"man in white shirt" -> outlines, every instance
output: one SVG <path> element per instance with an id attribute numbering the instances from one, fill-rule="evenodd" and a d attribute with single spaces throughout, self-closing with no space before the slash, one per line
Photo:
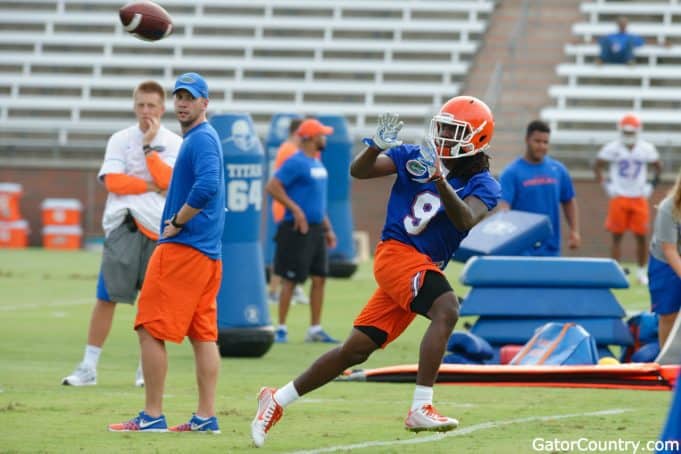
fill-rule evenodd
<path id="1" fill-rule="evenodd" d="M 621 257 L 621 242 L 623 234 L 629 229 L 636 237 L 636 254 L 638 267 L 636 277 L 639 283 L 647 286 L 648 280 L 646 268 L 647 258 L 647 236 L 650 220 L 648 199 L 661 174 L 662 166 L 658 152 L 654 145 L 641 139 L 640 134 L 642 127 L 642 121 L 634 114 L 626 114 L 619 121 L 620 137 L 604 146 L 598 153 L 594 168 L 596 180 L 602 185 L 610 198 L 605 227 L 612 235 L 611 257 L 619 261 Z M 654 171 L 652 183 L 648 182 L 647 167 L 652 164 Z M 605 179 L 602 172 L 609 163 L 609 179 Z"/>
<path id="2" fill-rule="evenodd" d="M 62 379 L 62 384 L 74 386 L 95 385 L 97 364 L 104 343 L 111 329 L 116 303 L 133 304 L 142 285 L 148 262 L 159 235 L 162 211 L 165 203 L 165 195 L 181 143 L 182 138 L 161 125 L 160 120 L 165 110 L 165 91 L 156 81 L 146 81 L 137 86 L 133 95 L 136 124 L 113 134 L 108 141 L 104 158 L 98 177 L 109 192 L 102 220 L 105 237 L 103 254 L 97 288 L 97 300 L 92 313 L 83 360 L 72 374 Z M 138 387 L 145 385 L 139 366 L 135 383 Z"/>

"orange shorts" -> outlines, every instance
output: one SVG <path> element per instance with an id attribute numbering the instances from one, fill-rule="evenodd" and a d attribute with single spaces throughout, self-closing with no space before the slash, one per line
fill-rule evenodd
<path id="1" fill-rule="evenodd" d="M 610 200 L 607 217 L 605 223 L 605 228 L 609 231 L 616 234 L 621 234 L 628 230 L 638 235 L 644 235 L 648 233 L 650 216 L 649 213 L 649 205 L 647 199 L 643 197 L 636 198 L 624 197 L 615 197 Z"/>
<path id="2" fill-rule="evenodd" d="M 380 347 L 383 348 L 398 337 L 409 325 L 417 314 L 411 311 L 410 305 L 423 283 L 426 272 L 430 270 L 442 273 L 429 257 L 419 252 L 412 247 L 394 240 L 387 240 L 379 244 L 376 250 L 374 262 L 374 276 L 379 286 L 353 323 L 354 326 L 371 326 L 379 329 L 387 334 L 387 341 Z"/>
<path id="3" fill-rule="evenodd" d="M 211 259 L 197 250 L 185 245 L 174 243 L 162 243 L 156 247 L 149 261 L 148 267 L 138 303 L 138 310 L 134 326 L 136 330 L 142 326 L 155 338 L 180 343 L 187 337 L 195 340 L 208 342 L 217 340 L 217 308 L 216 297 L 220 287 L 222 268 L 221 261 Z"/>

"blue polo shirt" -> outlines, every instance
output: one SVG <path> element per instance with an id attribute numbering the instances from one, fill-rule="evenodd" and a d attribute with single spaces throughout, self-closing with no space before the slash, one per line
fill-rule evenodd
<path id="1" fill-rule="evenodd" d="M 618 32 L 605 36 L 598 41 L 601 48 L 601 53 L 600 57 L 603 62 L 608 63 L 619 63 L 626 64 L 634 58 L 634 48 L 641 46 L 645 43 L 643 38 L 634 34 Z"/>
<path id="2" fill-rule="evenodd" d="M 198 250 L 213 259 L 220 259 L 222 248 L 221 244 L 225 217 L 225 182 L 222 149 L 218 134 L 208 122 L 203 122 L 190 130 L 184 135 L 183 140 L 172 175 L 161 222 L 161 232 L 165 227 L 164 222 L 178 212 L 185 203 L 201 211 L 189 221 L 177 235 L 169 238 L 160 238 L 159 243 L 170 242 L 184 244 Z"/>
<path id="3" fill-rule="evenodd" d="M 303 211 L 309 223 L 315 224 L 322 222 L 326 215 L 327 207 L 327 194 L 328 174 L 326 169 L 320 160 L 305 155 L 302 151 L 298 151 L 283 163 L 274 175 L 282 184 L 286 193 Z M 288 221 L 294 220 L 291 212 L 287 207 L 283 220 Z"/>

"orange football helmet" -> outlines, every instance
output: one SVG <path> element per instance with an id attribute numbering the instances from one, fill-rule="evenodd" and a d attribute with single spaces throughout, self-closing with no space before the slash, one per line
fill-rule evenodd
<path id="1" fill-rule="evenodd" d="M 488 150 L 494 131 L 494 118 L 489 108 L 483 101 L 471 96 L 458 96 L 450 99 L 442 106 L 439 112 L 431 119 L 429 131 L 427 138 L 434 147 L 440 157 L 444 159 L 452 159 L 470 156 Z"/>
<path id="2" fill-rule="evenodd" d="M 636 143 L 639 134 L 642 128 L 642 122 L 638 116 L 632 113 L 628 113 L 621 118 L 618 124 L 618 128 L 620 132 L 621 140 L 625 145 L 632 145 Z"/>

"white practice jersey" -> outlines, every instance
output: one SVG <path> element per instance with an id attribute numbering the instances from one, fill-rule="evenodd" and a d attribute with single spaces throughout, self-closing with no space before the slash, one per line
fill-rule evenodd
<path id="1" fill-rule="evenodd" d="M 147 181 L 153 181 L 151 174 L 147 168 L 146 161 L 142 147 L 143 134 L 137 124 L 112 134 L 108 142 L 103 163 L 97 176 L 102 181 L 105 174 L 119 173 L 141 178 Z M 147 192 L 142 194 L 128 195 L 120 195 L 109 192 L 102 220 L 104 232 L 108 236 L 110 232 L 122 223 L 129 209 L 137 222 L 150 231 L 159 234 L 162 213 L 165 202 L 165 197 L 157 193 Z M 158 153 L 162 160 L 170 166 L 174 166 L 182 141 L 181 137 L 161 125 L 156 137 L 151 141 L 152 146 L 163 150 Z"/>
<path id="2" fill-rule="evenodd" d="M 609 181 L 609 191 L 612 196 L 635 197 L 646 197 L 647 171 L 648 165 L 659 160 L 659 154 L 654 145 L 639 139 L 631 150 L 619 141 L 614 141 L 607 144 L 598 152 L 597 159 L 610 162 Z"/>

